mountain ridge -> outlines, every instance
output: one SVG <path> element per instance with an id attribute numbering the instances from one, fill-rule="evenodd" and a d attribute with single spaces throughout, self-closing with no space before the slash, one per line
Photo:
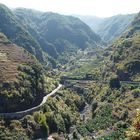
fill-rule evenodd
<path id="1" fill-rule="evenodd" d="M 54 51 L 53 57 L 55 58 L 60 54 L 58 53 L 63 52 L 65 51 L 65 47 L 64 47 L 68 42 L 70 46 L 76 46 L 74 47 L 85 49 L 83 48 L 87 46 L 85 43 L 85 41 L 90 42 L 90 40 L 96 41 L 94 42 L 98 42 L 100 41 L 100 37 L 98 36 L 89 29 L 86 24 L 83 23 L 78 19 L 74 17 L 70 16 L 66 16 L 55 13 L 49 12 L 45 12 L 47 13 L 42 13 L 40 17 L 37 17 L 40 19 L 36 19 L 35 15 L 33 13 L 34 19 L 34 24 L 36 27 L 32 30 L 36 30 L 40 34 L 42 38 L 46 38 L 48 44 L 52 45 L 52 47 Z M 28 23 L 31 23 L 32 23 L 33 20 L 29 17 L 28 17 L 28 9 L 26 9 L 27 13 L 26 15 L 25 10 L 23 9 L 19 9 L 15 10 L 16 15 L 20 17 L 24 15 L 22 18 L 23 20 L 25 16 L 25 14 L 29 21 L 24 23 L 25 24 L 30 28 Z M 44 44 L 42 44 L 44 51 L 46 48 L 44 47 L 45 41 Z M 30 22 L 30 19 L 32 21 Z M 59 47 L 59 48 L 57 47 L 58 45 Z M 75 29 L 77 30 L 72 30 Z M 49 50 L 48 47 L 47 49 Z M 82 41 L 83 39 L 83 43 Z M 94 43 L 93 41 L 92 43 Z M 23 13 L 24 11 L 24 14 Z M 71 22 L 72 21 L 74 22 Z"/>
<path id="2" fill-rule="evenodd" d="M 17 21 L 15 16 L 10 9 L 6 7 L 7 6 L 1 4 L 0 7 L 0 15 L 1 19 L 0 26 L 0 31 L 4 33 L 8 38 L 9 39 L 14 43 L 16 43 L 16 44 L 21 46 L 27 50 L 31 53 L 35 55 L 40 61 L 43 61 L 42 51 L 39 49 L 41 49 L 37 43 L 27 31 L 25 30 L 24 29 Z M 3 24 L 4 23 L 6 24 Z"/>
<path id="3" fill-rule="evenodd" d="M 10 9 L 3 5 L 0 5 L 1 20 L 0 25 L 0 31 L 4 33 L 8 38 L 9 40 L 18 45 L 21 46 L 34 55 L 35 55 L 38 60 L 46 65 L 50 64 L 54 67 L 56 67 L 57 63 L 65 63 L 69 61 L 70 54 L 75 54 L 79 49 L 83 49 L 91 47 L 91 48 L 95 48 L 99 46 L 103 43 L 100 37 L 96 34 L 83 22 L 79 19 L 71 16 L 66 16 L 55 13 L 48 12 L 44 13 L 32 10 L 33 9 L 24 9 L 26 8 L 18 9 L 14 9 L 10 10 Z M 66 58 L 63 56 L 67 55 L 68 57 Z M 7 24 L 3 24 L 3 22 L 5 23 Z"/>
<path id="4" fill-rule="evenodd" d="M 96 33 L 100 35 L 100 36 L 103 40 L 104 41 L 108 44 L 110 44 L 114 39 L 118 39 L 116 38 L 118 37 L 130 26 L 132 21 L 136 15 L 137 14 L 118 14 L 120 15 L 116 15 L 111 17 L 104 18 L 92 17 L 84 16 L 86 17 L 81 16 L 81 18 L 79 15 L 79 18 L 92 28 Z"/>
<path id="5" fill-rule="evenodd" d="M 139 23 L 140 17 L 140 13 L 139 13 L 132 22 L 130 26 L 127 30 L 127 31 L 122 34 L 121 37 L 120 37 L 115 41 L 114 42 L 106 51 L 110 51 L 110 54 L 109 59 L 111 63 L 110 67 L 113 73 L 115 73 L 116 73 L 121 80 L 134 80 L 139 81 L 140 66 L 139 55 L 140 54 L 139 49 L 140 43 L 139 45 L 140 39 L 139 41 L 140 35 L 140 21 Z M 114 68 L 114 72 L 113 71 Z"/>

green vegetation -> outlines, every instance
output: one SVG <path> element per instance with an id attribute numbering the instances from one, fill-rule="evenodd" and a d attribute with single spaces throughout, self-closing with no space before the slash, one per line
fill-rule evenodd
<path id="1" fill-rule="evenodd" d="M 93 132 L 95 129 L 95 131 L 104 130 L 112 126 L 116 121 L 112 116 L 112 107 L 110 105 L 106 105 L 100 108 L 99 109 L 97 113 L 96 111 L 96 115 L 94 114 L 93 116 L 95 115 L 95 117 L 92 118 L 94 119 L 87 121 L 89 122 L 85 123 L 83 128 L 86 129 L 88 130 L 86 131 Z M 81 135 L 82 133 L 82 131 L 81 124 L 78 129 L 78 130 L 80 133 Z M 83 130 L 83 132 L 87 132 L 85 131 Z M 86 137 L 86 134 L 85 135 Z"/>
<path id="2" fill-rule="evenodd" d="M 0 112 L 11 112 L 24 110 L 38 105 L 46 94 L 50 93 L 59 83 L 60 76 L 73 78 L 74 79 L 83 79 L 83 81 L 66 81 L 71 86 L 67 87 L 64 87 L 51 97 L 48 98 L 46 103 L 37 111 L 25 116 L 19 120 L 12 120 L 4 118 L 0 118 L 0 139 L 7 139 L 11 140 L 16 139 L 38 139 L 42 138 L 46 139 L 50 134 L 55 137 L 61 139 L 79 139 L 81 138 L 90 139 L 94 138 L 99 140 L 106 139 L 112 140 L 129 138 L 133 140 L 139 138 L 139 109 L 137 114 L 134 115 L 135 110 L 139 107 L 140 99 L 140 83 L 129 84 L 129 81 L 133 80 L 140 81 L 140 51 L 140 27 L 139 23 L 140 19 L 140 13 L 135 19 L 128 30 L 110 46 L 105 50 L 100 47 L 103 43 L 99 36 L 94 33 L 89 27 L 78 19 L 71 16 L 66 16 L 53 13 L 44 13 L 32 10 L 22 9 L 11 10 L 3 5 L 0 5 L 0 15 L 1 19 L 0 28 L 1 33 L 0 34 Z M 117 16 L 105 22 L 110 23 L 106 25 L 109 31 L 103 39 L 107 39 L 112 33 L 112 39 L 119 35 L 130 23 L 126 23 L 127 19 L 133 18 L 134 15 L 129 15 L 127 16 Z M 17 46 L 13 43 L 20 45 L 21 47 Z M 41 65 L 38 60 L 42 63 Z"/>
<path id="3" fill-rule="evenodd" d="M 110 79 L 110 83 L 109 84 L 111 88 L 120 88 L 121 86 L 120 82 L 118 78 L 119 77 L 114 77 Z"/>
<path id="4" fill-rule="evenodd" d="M 126 132 L 126 136 L 131 140 L 136 140 L 140 139 L 140 110 L 138 109 L 137 108 L 135 115 L 132 120 L 132 125 Z"/>
<path id="5" fill-rule="evenodd" d="M 87 137 L 85 136 L 90 135 L 97 137 L 96 138 L 100 140 L 105 139 L 109 139 L 114 140 L 121 139 L 119 140 L 126 138 L 125 132 L 127 128 L 128 126 L 129 128 L 131 118 L 133 118 L 132 114 L 134 114 L 135 108 L 139 108 L 139 104 L 140 98 L 138 95 L 140 86 L 139 85 L 135 85 L 129 84 L 131 85 L 126 84 L 122 84 L 120 89 L 111 89 L 107 84 L 100 86 L 100 84 L 95 84 L 90 87 L 90 89 L 94 92 L 88 92 L 86 96 L 86 93 L 84 96 L 89 102 L 93 101 L 91 110 L 92 116 L 92 118 L 89 118 L 86 122 L 82 122 L 82 123 L 78 125 L 77 130 L 83 137 Z M 130 128 L 127 133 L 130 134 L 129 132 Z"/>
<path id="6" fill-rule="evenodd" d="M 110 140 L 121 140 L 125 139 L 125 137 L 124 133 L 125 129 L 121 128 L 119 128 L 115 131 L 114 131 L 110 134 L 106 136 L 100 137 L 102 138 L 97 138 L 97 140 L 107 140 L 105 139 Z"/>
<path id="7" fill-rule="evenodd" d="M 17 139 L 20 137 L 24 139 L 29 139 L 46 138 L 49 134 L 50 133 L 56 132 L 59 134 L 63 133 L 64 134 L 69 133 L 71 125 L 72 126 L 78 124 L 80 120 L 80 116 L 78 112 L 79 108 L 83 107 L 84 102 L 80 96 L 73 92 L 69 90 L 64 89 L 60 91 L 59 91 L 55 97 L 53 98 L 50 97 L 49 99 L 39 112 L 34 112 L 33 115 L 28 115 L 18 121 L 19 120 L 5 120 L 1 118 L 0 125 L 0 139 Z"/>
<path id="8" fill-rule="evenodd" d="M 67 16 L 61 15 L 54 13 L 45 13 L 28 9 L 21 8 L 13 10 L 8 9 L 7 7 L 1 4 L 0 7 L 0 13 L 1 20 L 0 27 L 0 31 L 4 33 L 9 39 L 11 41 L 22 47 L 34 55 L 35 55 L 38 60 L 49 67 L 49 66 L 56 67 L 58 63 L 64 64 L 68 63 L 71 59 L 76 54 L 79 49 L 83 50 L 87 48 L 98 48 L 97 44 L 98 45 L 102 44 L 102 41 L 99 36 L 92 31 L 88 26 L 79 19 L 71 16 Z M 5 24 L 2 23 L 7 23 Z"/>
<path id="9" fill-rule="evenodd" d="M 42 66 L 39 63 L 33 56 L 21 48 L 9 42 L 7 38 L 3 35 L 1 33 L 0 38 L 1 43 L 0 46 L 0 50 L 2 55 L 3 53 L 5 57 L 0 58 L 0 74 L 1 72 L 0 79 L 1 83 L 0 84 L 0 112 L 11 112 L 24 110 L 37 105 L 40 103 L 45 93 L 45 77 Z"/>
<path id="10" fill-rule="evenodd" d="M 40 68 L 36 66 L 31 67 L 29 66 L 20 66 L 20 68 L 19 68 L 21 72 L 20 72 L 16 82 L 10 83 L 2 83 L 1 86 L 0 93 L 0 97 L 1 103 L 0 112 L 10 112 L 24 110 L 33 106 L 38 105 L 41 101 L 44 95 L 44 77 L 42 73 Z"/>
<path id="11" fill-rule="evenodd" d="M 96 33 L 100 35 L 100 36 L 103 40 L 104 41 L 108 44 L 111 43 L 125 31 L 131 24 L 131 23 L 136 15 L 137 14 L 129 14 L 125 15 L 118 15 L 107 18 L 90 17 L 78 17 L 93 29 Z"/>
<path id="12" fill-rule="evenodd" d="M 16 44 L 21 46 L 28 51 L 36 56 L 38 60 L 43 61 L 44 58 L 43 57 L 42 51 L 40 46 L 39 45 L 32 37 L 25 28 L 22 27 L 22 25 L 20 25 L 12 11 L 5 6 L 1 4 L 0 5 L 0 15 L 1 19 L 0 26 L 0 31 L 5 34 L 8 38 L 8 39 L 14 43 L 16 43 Z M 4 23 L 6 24 L 3 24 Z"/>
<path id="13" fill-rule="evenodd" d="M 139 57 L 140 51 L 139 53 L 140 41 L 140 35 L 139 20 L 137 20 L 139 16 L 138 14 L 138 17 L 136 17 L 132 24 L 126 33 L 125 33 L 112 44 L 106 51 L 107 51 L 111 54 L 109 56 L 105 57 L 105 60 L 107 65 L 104 70 L 104 77 L 107 78 L 111 76 L 112 75 L 117 75 L 120 80 L 128 80 L 139 81 L 140 64 Z"/>
<path id="14" fill-rule="evenodd" d="M 65 76 L 65 75 L 71 78 L 84 79 L 91 80 L 89 79 L 95 80 L 99 80 L 101 77 L 101 71 L 100 66 L 101 68 L 103 64 L 103 60 L 102 53 L 103 53 L 101 49 L 96 50 L 96 51 L 93 49 L 88 49 L 90 50 L 86 49 L 88 50 L 80 51 L 78 52 L 76 57 L 71 62 L 66 65 L 65 64 L 65 69 L 66 69 L 62 74 L 61 72 L 61 76 Z"/>
<path id="15" fill-rule="evenodd" d="M 84 102 L 81 99 L 81 97 L 68 90 L 63 90 L 59 92 L 58 92 L 56 97 L 52 99 L 51 97 L 43 108 L 43 109 L 44 114 L 46 111 L 47 118 L 48 116 L 47 120 L 50 130 L 50 132 L 56 132 L 56 131 L 60 133 L 61 132 L 65 133 L 68 132 L 69 132 L 69 130 L 72 125 L 73 124 L 77 123 L 77 122 L 79 118 L 79 113 L 76 112 L 80 109 L 79 108 L 83 107 Z M 81 107 L 80 105 L 81 103 Z"/>
<path id="16" fill-rule="evenodd" d="M 139 21 L 140 13 L 135 19 L 132 24 L 131 28 L 120 38 L 110 47 L 109 46 L 110 51 L 107 56 L 106 54 L 103 62 L 107 62 L 105 67 L 102 66 L 102 58 L 97 55 L 94 62 L 98 62 L 92 64 L 97 64 L 96 69 L 89 73 L 97 76 L 92 76 L 96 79 L 98 76 L 98 79 L 102 78 L 107 79 L 107 74 L 109 78 L 117 74 L 117 78 L 110 80 L 110 85 L 106 84 L 100 83 L 91 84 L 88 91 L 83 94 L 83 96 L 89 103 L 93 103 L 92 110 L 91 114 L 92 118 L 89 117 L 88 121 L 82 122 L 76 124 L 77 132 L 81 134 L 82 136 L 86 136 L 92 134 L 92 133 L 98 137 L 96 138 L 104 138 L 117 139 L 119 135 L 119 139 L 123 139 L 127 136 L 124 132 L 129 126 L 135 110 L 139 107 L 140 98 L 139 94 L 140 88 L 139 84 L 134 85 L 132 84 L 123 84 L 118 80 L 135 80 L 139 81 L 139 75 L 140 71 L 139 64 L 139 41 L 140 43 L 139 37 L 140 33 L 139 29 Z M 133 135 L 127 137 L 134 137 L 134 138 L 138 137 L 139 125 L 139 115 L 136 115 L 134 122 L 132 127 L 135 128 Z M 83 103 L 78 103 L 77 107 L 79 106 L 83 107 Z M 85 77 L 90 78 L 87 72 Z M 94 104 L 93 101 L 97 102 L 97 104 Z M 83 102 L 83 98 L 79 100 Z M 73 103 L 69 101 L 71 106 Z M 64 131 L 64 127 L 60 128 Z M 106 71 L 103 71 L 104 67 Z M 105 76 L 104 74 L 103 72 L 105 72 Z M 114 88 L 113 90 L 112 84 Z M 131 128 L 130 126 L 130 130 L 132 130 Z M 86 85 L 85 86 L 87 89 Z"/>

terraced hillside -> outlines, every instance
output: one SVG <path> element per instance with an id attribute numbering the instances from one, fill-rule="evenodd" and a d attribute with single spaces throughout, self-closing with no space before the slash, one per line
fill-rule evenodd
<path id="1" fill-rule="evenodd" d="M 21 8 L 12 10 L 2 4 L 0 4 L 0 19 L 1 17 L 0 26 L 0 32 L 4 33 L 8 38 L 10 41 L 22 47 L 32 54 L 42 63 L 46 66 L 51 66 L 56 69 L 58 63 L 65 64 L 70 60 L 72 56 L 76 55 L 77 51 L 80 50 L 84 50 L 87 48 L 91 48 L 96 50 L 100 45 L 104 45 L 100 37 L 95 33 L 84 23 L 79 19 L 71 16 L 67 16 L 49 12 L 41 12 L 29 9 L 27 9 Z"/>
<path id="2" fill-rule="evenodd" d="M 106 73 L 105 77 L 110 77 L 110 76 L 115 74 L 116 75 L 122 80 L 134 80 L 139 81 L 140 79 L 140 41 L 140 12 L 138 15 L 132 23 L 130 27 L 127 32 L 126 32 L 119 38 L 107 49 L 105 54 L 109 53 L 110 51 L 110 54 L 108 58 L 108 61 L 106 61 L 107 66 L 104 72 Z"/>
<path id="3" fill-rule="evenodd" d="M 97 83 L 83 83 L 79 81 L 75 81 L 70 82 L 70 80 L 66 82 L 67 86 L 72 89 L 77 91 L 79 94 L 83 95 L 87 102 L 92 106 L 91 113 L 92 115 L 87 122 L 82 122 L 77 128 L 77 133 L 84 137 L 93 135 L 94 139 L 101 140 L 105 139 L 112 140 L 122 140 L 126 139 L 131 140 L 140 140 L 140 114 L 140 82 L 140 24 L 140 12 L 132 23 L 129 29 L 110 46 L 103 52 L 104 57 L 103 59 L 103 63 L 97 63 L 97 71 L 93 71 L 85 77 L 89 80 L 97 78 Z M 76 78 L 74 79 L 81 77 L 80 71 L 76 69 L 77 70 L 69 76 Z M 86 72 L 90 68 L 85 66 Z M 110 82 L 104 83 L 105 80 Z M 87 118 L 86 114 L 84 118 Z M 92 139 L 91 137 L 86 139 Z M 136 81 L 138 82 L 131 82 Z"/>
<path id="4" fill-rule="evenodd" d="M 34 62 L 32 58 L 31 57 L 28 52 L 27 52 L 21 48 L 7 41 L 8 42 L 3 42 L 4 38 L 4 37 L 1 33 L 0 35 L 0 71 L 1 75 L 0 80 L 4 82 L 5 81 L 9 82 L 10 80 L 10 82 L 15 81 L 19 73 L 18 71 L 18 67 L 21 63 L 24 64 L 33 64 Z"/>
<path id="5" fill-rule="evenodd" d="M 7 112 L 11 111 L 22 110 L 35 105 L 39 103 L 42 98 L 44 92 L 43 89 L 43 75 L 41 69 L 43 69 L 39 65 L 36 59 L 30 54 L 22 48 L 13 44 L 1 33 L 0 34 L 0 99 L 0 103 L 1 107 L 0 108 L 0 112 Z"/>

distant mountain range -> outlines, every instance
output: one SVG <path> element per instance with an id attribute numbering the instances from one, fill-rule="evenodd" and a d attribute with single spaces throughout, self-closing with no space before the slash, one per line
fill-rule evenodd
<path id="1" fill-rule="evenodd" d="M 59 64 L 63 64 L 67 63 L 74 54 L 76 55 L 78 50 L 84 50 L 88 48 L 98 49 L 103 43 L 100 37 L 90 29 L 91 28 L 79 19 L 71 16 L 67 16 L 61 15 L 54 13 L 45 13 L 29 9 L 23 9 L 25 8 L 17 9 L 10 9 L 4 5 L 0 4 L 0 102 L 0 112 L 10 112 L 22 110 L 29 108 L 38 104 L 42 99 L 44 95 L 45 83 L 44 67 L 47 68 L 51 67 L 54 68 Z"/>
<path id="2" fill-rule="evenodd" d="M 139 85 L 129 84 L 134 81 L 140 81 L 140 14 L 119 15 L 104 19 L 96 17 L 87 17 L 78 16 L 79 18 L 71 16 L 66 16 L 55 13 L 47 12 L 41 12 L 30 9 L 19 8 L 17 9 L 10 9 L 4 5 L 0 4 L 0 111 L 1 115 L 0 124 L 0 139 L 31 139 L 47 139 L 48 136 L 63 140 L 63 138 L 58 138 L 59 133 L 65 139 L 94 139 L 125 139 L 125 131 L 129 129 L 130 123 L 134 113 L 135 109 L 139 108 L 140 94 L 140 86 Z M 32 113 L 28 110 L 30 113 L 22 118 L 17 120 L 19 112 L 16 116 L 10 115 L 11 120 L 2 116 L 2 114 L 30 109 L 40 104 L 44 96 L 48 98 L 47 94 L 55 89 L 62 80 L 70 76 L 74 79 L 80 79 L 75 81 L 65 80 L 62 90 L 58 91 L 55 97 L 49 98 L 45 104 L 39 110 Z M 132 133 L 133 140 L 139 138 L 139 128 L 132 127 L 132 131 L 137 131 Z M 139 118 L 136 124 L 135 127 L 139 126 Z M 81 79 L 90 80 L 90 83 Z"/>
<path id="3" fill-rule="evenodd" d="M 39 61 L 44 63 L 49 62 L 51 62 L 53 66 L 57 65 L 55 64 L 57 60 L 61 60 L 62 63 L 66 61 L 67 63 L 69 57 L 64 57 L 64 55 L 74 54 L 78 49 L 82 49 L 83 50 L 86 48 L 90 47 L 95 48 L 99 45 L 103 43 L 100 37 L 95 33 L 83 22 L 79 19 L 71 16 L 67 16 L 61 15 L 54 13 L 43 13 L 41 12 L 28 9 L 23 9 L 25 8 L 12 10 L 3 5 L 0 5 L 0 19 L 1 17 L 0 26 L 0 32 L 4 33 L 8 38 L 11 41 L 21 46 L 31 53 L 36 56 L 36 57 Z"/>
<path id="4" fill-rule="evenodd" d="M 109 44 L 110 43 L 115 39 L 121 35 L 130 25 L 132 21 L 136 15 L 137 14 L 128 14 L 126 15 L 118 15 L 107 18 L 100 18 L 92 16 L 76 16 L 78 17 L 84 22 L 91 27 L 91 29 L 97 33 L 103 40 L 104 41 Z"/>

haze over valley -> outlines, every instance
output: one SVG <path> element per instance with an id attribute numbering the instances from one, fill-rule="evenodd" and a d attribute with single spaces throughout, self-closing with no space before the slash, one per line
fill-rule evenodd
<path id="1" fill-rule="evenodd" d="M 113 4 L 111 0 L 106 0 L 100 8 L 100 1 L 94 0 L 92 2 L 89 0 L 81 2 L 67 1 L 60 0 L 59 2 L 50 1 L 52 2 L 42 0 L 35 2 L 31 0 L 22 2 L 15 0 L 12 2 L 8 0 L 1 0 L 0 9 L 0 140 L 35 140 L 39 139 L 54 140 L 123 140 L 140 140 L 140 46 L 140 15 L 138 6 L 139 2 L 135 0 L 128 0 L 127 4 L 123 2 L 120 6 L 119 0 Z"/>

